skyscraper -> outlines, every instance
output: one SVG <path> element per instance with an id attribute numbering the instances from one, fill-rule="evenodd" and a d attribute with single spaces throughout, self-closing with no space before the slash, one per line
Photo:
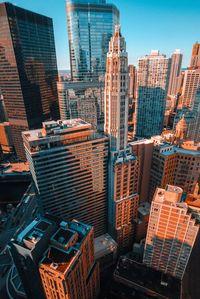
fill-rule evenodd
<path id="1" fill-rule="evenodd" d="M 45 296 L 40 277 L 39 273 L 38 264 L 43 254 L 48 247 L 51 236 L 56 232 L 57 225 L 57 221 L 46 217 L 47 218 L 40 218 L 34 220 L 15 236 L 15 238 L 11 240 L 10 245 L 10 249 L 12 257 L 18 271 L 19 276 L 23 285 L 27 298 L 32 299 L 38 298 L 45 299 Z"/>
<path id="2" fill-rule="evenodd" d="M 65 220 L 69 221 L 74 218 L 94 226 L 96 237 L 107 232 L 107 210 L 108 206 L 107 199 L 108 169 L 108 138 L 101 134 L 95 132 L 91 129 L 91 125 L 80 119 L 74 119 L 72 120 L 44 122 L 42 129 L 23 132 L 23 138 L 28 162 L 30 166 L 30 170 L 41 200 L 41 205 L 44 210 Z"/>
<path id="3" fill-rule="evenodd" d="M 99 270 L 99 266 L 94 259 L 94 229 L 90 226 L 74 220 L 71 222 L 61 222 L 56 232 L 51 237 L 48 248 L 42 257 L 39 263 L 39 270 L 46 298 L 48 299 L 57 298 L 80 299 L 80 298 L 89 299 L 94 299 L 98 296 L 100 284 Z"/>
<path id="4" fill-rule="evenodd" d="M 12 239 L 10 243 L 11 253 L 28 299 L 62 298 L 77 299 L 81 298 L 88 299 L 94 299 L 98 295 L 99 289 L 99 268 L 94 259 L 94 228 L 88 225 L 74 220 L 70 222 L 66 222 L 47 214 L 44 217 L 36 218 Z"/>
<path id="5" fill-rule="evenodd" d="M 121 34 L 119 26 L 116 26 L 115 33 L 110 42 L 109 47 L 109 51 L 107 55 L 107 65 L 105 79 L 105 124 L 104 128 L 105 132 L 110 138 L 110 150 L 109 173 L 109 192 L 108 196 L 109 202 L 109 215 L 108 219 L 109 223 L 109 232 L 117 242 L 120 250 L 128 248 L 132 245 L 134 230 L 133 222 L 136 217 L 139 202 L 138 191 L 138 161 L 127 146 L 128 120 L 128 106 L 129 102 L 128 93 L 128 58 L 125 41 Z"/>
<path id="6" fill-rule="evenodd" d="M 197 41 L 193 46 L 191 59 L 190 64 L 190 68 L 200 68 L 200 45 Z"/>
<path id="7" fill-rule="evenodd" d="M 119 10 L 113 5 L 106 3 L 106 0 L 67 0 L 66 8 L 67 12 L 68 35 L 69 43 L 70 60 L 71 70 L 71 78 L 73 81 L 94 80 L 98 80 L 99 76 L 104 76 L 106 67 L 106 56 L 108 49 L 109 40 L 113 34 L 115 25 L 119 23 Z"/>
<path id="8" fill-rule="evenodd" d="M 147 55 L 139 60 L 139 65 L 137 77 L 138 85 L 136 105 L 136 136 L 139 137 L 145 137 L 145 138 L 160 134 L 162 132 L 164 121 L 164 116 L 166 104 L 166 99 L 168 87 L 170 70 L 170 66 L 171 60 L 160 54 L 159 51 L 152 51 L 151 55 Z"/>
<path id="9" fill-rule="evenodd" d="M 184 107 L 192 108 L 194 101 L 194 97 L 195 99 L 196 92 L 200 84 L 200 68 L 195 68 L 197 69 L 187 69 L 185 72 L 182 90 L 181 101 L 181 106 Z"/>
<path id="10" fill-rule="evenodd" d="M 57 119 L 59 115 L 56 84 L 57 72 L 57 67 L 52 19 L 46 17 L 18 7 L 7 2 L 0 4 L 0 87 L 3 95 L 8 118 L 11 126 L 15 149 L 18 157 L 24 161 L 25 155 L 22 141 L 21 132 L 30 129 L 39 128 L 43 121 L 53 118 Z"/>
<path id="11" fill-rule="evenodd" d="M 167 185 L 165 189 L 157 188 L 152 202 L 150 215 L 143 259 L 143 263 L 150 267 L 154 268 L 177 278 L 182 279 L 192 251 L 199 229 L 199 225 L 197 225 L 195 220 L 190 212 L 189 212 L 187 204 L 182 201 L 183 190 L 179 187 Z"/>
<path id="12" fill-rule="evenodd" d="M 171 61 L 170 76 L 169 80 L 168 95 L 171 95 L 176 96 L 178 92 L 178 81 L 181 71 L 182 60 L 183 56 L 180 51 L 180 49 L 176 49 L 172 55 L 171 57 Z"/>

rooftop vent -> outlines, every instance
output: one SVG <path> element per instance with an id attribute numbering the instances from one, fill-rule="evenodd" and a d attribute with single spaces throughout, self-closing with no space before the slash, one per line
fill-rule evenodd
<path id="1" fill-rule="evenodd" d="M 56 263 L 51 263 L 50 268 L 51 266 L 51 268 L 56 270 L 58 268 L 58 264 Z"/>

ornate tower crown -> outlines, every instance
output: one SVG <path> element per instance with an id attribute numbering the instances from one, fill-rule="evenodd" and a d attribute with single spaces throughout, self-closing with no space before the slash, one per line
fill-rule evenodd
<path id="1" fill-rule="evenodd" d="M 108 55 L 112 53 L 118 54 L 125 53 L 126 53 L 126 44 L 125 40 L 122 36 L 121 34 L 120 25 L 116 25 L 115 28 L 115 32 L 113 36 L 110 41 L 109 46 L 109 51 Z"/>

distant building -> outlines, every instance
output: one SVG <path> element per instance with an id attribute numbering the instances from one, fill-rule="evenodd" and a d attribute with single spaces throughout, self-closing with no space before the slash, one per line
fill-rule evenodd
<path id="1" fill-rule="evenodd" d="M 135 66 L 134 65 L 130 65 L 128 66 L 129 78 L 129 98 L 133 100 L 137 99 L 136 98 L 137 84 L 137 71 Z"/>
<path id="2" fill-rule="evenodd" d="M 129 96 L 129 106 L 128 125 L 128 141 L 132 141 L 134 138 L 135 117 L 136 101 L 137 82 L 137 71 L 135 66 L 134 65 L 130 65 L 128 66 L 129 78 L 128 92 Z"/>
<path id="3" fill-rule="evenodd" d="M 91 125 L 80 119 L 74 119 L 72 120 L 44 122 L 42 129 L 24 132 L 23 137 L 27 158 L 30 165 L 30 170 L 38 192 L 43 210 L 68 221 L 74 218 L 94 226 L 96 237 L 107 232 L 107 210 L 108 206 L 107 195 L 108 173 L 108 137 L 95 132 L 91 129 Z"/>
<path id="4" fill-rule="evenodd" d="M 197 225 L 195 220 L 189 212 L 187 204 L 182 200 L 183 190 L 180 188 L 175 186 L 167 185 L 165 189 L 157 188 L 152 202 L 147 234 L 143 259 L 143 263 L 150 267 L 182 280 L 184 274 L 196 239 L 199 229 L 199 225 Z"/>
<path id="5" fill-rule="evenodd" d="M 194 99 L 193 106 L 191 112 L 191 113 L 193 116 L 189 124 L 188 131 L 188 138 L 192 140 L 197 143 L 200 142 L 200 86 L 199 86 L 196 92 L 195 98 Z"/>
<path id="6" fill-rule="evenodd" d="M 164 117 L 166 105 L 166 102 L 169 80 L 171 59 L 166 58 L 166 56 L 159 53 L 160 52 L 156 50 L 151 52 L 151 55 L 147 55 L 139 60 L 139 65 L 137 75 L 137 89 L 136 112 L 136 122 L 135 137 L 141 137 L 148 138 L 155 135 L 161 134 L 164 124 Z"/>
<path id="7" fill-rule="evenodd" d="M 182 144 L 181 147 L 175 145 L 170 142 L 166 142 L 161 136 L 156 136 L 151 139 L 154 140 L 154 146 L 151 167 L 150 178 L 149 197 L 150 201 L 152 199 L 156 189 L 159 185 L 163 189 L 168 184 L 177 186 L 182 188 L 184 192 L 188 192 L 193 193 L 195 186 L 199 179 L 200 173 L 200 152 L 198 146 L 192 148 L 187 144 Z"/>
<path id="8" fill-rule="evenodd" d="M 197 41 L 193 46 L 191 59 L 190 64 L 190 68 L 194 69 L 196 68 L 200 68 L 200 45 Z"/>
<path id="9" fill-rule="evenodd" d="M 115 25 L 119 24 L 119 11 L 114 5 L 106 3 L 106 0 L 67 0 L 66 7 L 67 15 L 68 35 L 71 71 L 71 79 L 74 81 L 85 81 L 97 80 L 101 77 L 104 77 L 106 66 L 106 56 L 110 39 L 113 34 Z"/>
<path id="10" fill-rule="evenodd" d="M 104 82 L 86 82 L 88 81 L 81 82 L 64 81 L 62 79 L 57 82 L 58 96 L 59 101 L 60 115 L 62 120 L 69 119 L 80 118 L 89 123 L 91 123 L 93 129 L 100 131 L 103 131 L 104 123 Z"/>
<path id="11" fill-rule="evenodd" d="M 137 216 L 137 210 L 139 202 L 138 189 L 138 160 L 131 152 L 131 150 L 127 143 L 128 133 L 128 107 L 129 103 L 128 92 L 128 56 L 126 50 L 126 44 L 124 39 L 121 34 L 119 26 L 116 26 L 115 33 L 110 42 L 109 47 L 109 51 L 107 55 L 107 66 L 105 78 L 105 121 L 104 130 L 110 141 L 109 179 L 108 188 L 108 196 L 109 208 L 108 223 L 109 221 L 108 230 L 109 234 L 115 239 L 119 247 L 119 251 L 126 250 L 132 246 L 134 231 L 134 220 Z"/>
<path id="12" fill-rule="evenodd" d="M 178 92 L 178 79 L 181 73 L 181 68 L 183 55 L 181 54 L 180 49 L 176 49 L 172 55 L 171 58 L 170 76 L 169 80 L 168 95 L 171 95 L 176 96 Z"/>
<path id="13" fill-rule="evenodd" d="M 100 285 L 99 268 L 98 263 L 95 263 L 94 256 L 94 229 L 90 226 L 84 224 L 73 220 L 71 223 L 61 222 L 60 226 L 52 236 L 47 250 L 44 254 L 39 263 L 39 270 L 46 298 L 48 299 L 57 298 L 61 298 L 78 299 L 82 298 L 89 299 L 94 299 L 98 297 Z"/>
<path id="14" fill-rule="evenodd" d="M 18 7 L 7 2 L 0 4 L 0 87 L 3 97 L 7 114 L 11 127 L 13 140 L 18 159 L 25 160 L 25 155 L 21 133 L 26 130 L 39 128 L 43 121 L 51 119 L 59 119 L 59 114 L 56 84 L 57 74 L 57 67 L 54 38 L 52 19 L 24 9 Z"/>

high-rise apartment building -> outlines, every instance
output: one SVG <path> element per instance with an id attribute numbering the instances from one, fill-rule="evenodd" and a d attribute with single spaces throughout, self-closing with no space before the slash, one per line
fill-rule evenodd
<path id="1" fill-rule="evenodd" d="M 69 119 L 80 118 L 87 122 L 91 124 L 93 129 L 100 131 L 103 131 L 104 125 L 104 82 L 95 82 L 97 81 L 90 82 L 84 81 L 78 82 L 66 81 L 61 79 L 57 82 L 58 96 L 59 101 L 60 115 L 62 120 Z"/>
<path id="2" fill-rule="evenodd" d="M 116 26 L 115 33 L 110 42 L 109 47 L 109 51 L 107 55 L 107 66 L 105 78 L 105 124 L 104 129 L 110 140 L 109 182 L 109 191 L 108 195 L 109 203 L 109 214 L 108 218 L 109 224 L 109 232 L 113 238 L 117 241 L 120 250 L 128 248 L 132 245 L 134 230 L 133 222 L 137 215 L 137 210 L 139 202 L 138 191 L 138 161 L 127 146 L 128 124 L 128 107 L 129 103 L 128 92 L 128 58 L 125 41 L 121 34 L 119 26 Z"/>
<path id="3" fill-rule="evenodd" d="M 80 299 L 80 298 L 89 299 L 94 299 L 98 296 L 100 284 L 99 270 L 99 266 L 94 259 L 94 229 L 90 226 L 74 220 L 68 223 L 64 222 L 60 222 L 60 226 L 51 238 L 50 243 L 47 250 L 44 254 L 39 263 L 39 270 L 46 298 L 48 299 L 57 298 Z"/>
<path id="4" fill-rule="evenodd" d="M 183 190 L 180 188 L 175 186 L 167 185 L 165 189 L 157 188 L 152 203 L 144 252 L 143 263 L 150 267 L 177 278 L 182 279 L 190 257 L 199 229 L 199 225 L 197 225 L 195 220 L 190 212 L 189 212 L 187 204 L 182 200 Z"/>
<path id="5" fill-rule="evenodd" d="M 98 295 L 99 289 L 99 268 L 94 259 L 94 229 L 90 226 L 74 220 L 70 222 L 66 222 L 47 214 L 43 217 L 35 219 L 12 239 L 10 243 L 11 253 L 28 299 L 62 298 L 77 299 L 81 298 L 88 299 L 94 299 Z"/>
<path id="6" fill-rule="evenodd" d="M 176 49 L 172 55 L 171 57 L 171 61 L 170 76 L 169 80 L 168 95 L 171 95 L 176 96 L 178 92 L 178 83 L 179 77 L 181 73 L 181 68 L 183 55 L 181 54 L 180 49 Z"/>
<path id="7" fill-rule="evenodd" d="M 151 55 L 147 55 L 139 60 L 139 64 L 137 76 L 137 82 L 138 86 L 137 89 L 136 112 L 136 129 L 135 133 L 136 137 L 143 137 L 147 138 L 161 133 L 163 128 L 164 122 L 164 118 L 169 79 L 171 59 L 166 58 L 166 56 L 159 53 L 160 52 L 156 50 L 151 52 Z"/>
<path id="8" fill-rule="evenodd" d="M 39 128 L 43 121 L 55 118 L 59 118 L 56 83 L 57 73 L 57 68 L 53 28 L 52 19 L 46 17 L 18 7 L 7 2 L 0 4 L 0 88 L 2 92 L 5 104 L 7 114 L 12 130 L 13 139 L 17 156 L 24 161 L 25 156 L 21 134 L 21 132 L 30 129 Z"/>
<path id="9" fill-rule="evenodd" d="M 24 132 L 23 137 L 27 159 L 29 163 L 32 176 L 39 194 L 42 207 L 44 211 L 46 211 L 63 219 L 69 221 L 74 218 L 94 226 L 96 236 L 100 235 L 107 232 L 107 205 L 108 161 L 108 137 L 95 132 L 91 129 L 91 125 L 80 119 L 72 119 L 74 120 L 44 122 L 42 129 Z"/>
<path id="10" fill-rule="evenodd" d="M 151 139 L 155 140 L 154 141 L 154 146 L 151 167 L 150 180 L 149 199 L 151 200 L 157 187 L 165 188 L 166 184 L 174 185 L 182 188 L 184 192 L 188 192 L 193 193 L 195 186 L 199 179 L 200 171 L 200 153 L 199 148 L 194 146 L 193 148 L 187 145 L 182 144 L 181 147 L 175 145 L 165 141 L 159 136 Z"/>
<path id="11" fill-rule="evenodd" d="M 106 0 L 67 0 L 66 8 L 67 12 L 68 35 L 69 43 L 70 60 L 71 68 L 71 78 L 73 81 L 94 80 L 98 80 L 99 76 L 104 76 L 106 68 L 106 55 L 108 51 L 109 40 L 113 34 L 115 25 L 119 23 L 119 11 L 114 5 L 106 3 Z"/>
<path id="12" fill-rule="evenodd" d="M 185 72 L 182 90 L 181 101 L 182 108 L 183 107 L 185 107 L 192 108 L 194 101 L 194 97 L 195 99 L 196 92 L 200 84 L 200 68 L 196 68 L 198 69 L 187 69 Z"/>
<path id="13" fill-rule="evenodd" d="M 200 68 L 200 45 L 197 41 L 193 46 L 191 59 L 190 64 L 190 68 L 194 69 L 196 68 Z"/>

